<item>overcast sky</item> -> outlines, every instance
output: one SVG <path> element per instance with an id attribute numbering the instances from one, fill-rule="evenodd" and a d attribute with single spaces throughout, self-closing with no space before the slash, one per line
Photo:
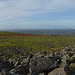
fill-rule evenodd
<path id="1" fill-rule="evenodd" d="M 48 28 L 53 29 L 57 29 L 61 28 L 59 29 L 66 28 L 71 28 L 75 29 L 75 0 L 0 0 L 0 30 L 5 29 L 3 30 L 8 29 L 48 29 L 46 28 L 50 29 Z"/>

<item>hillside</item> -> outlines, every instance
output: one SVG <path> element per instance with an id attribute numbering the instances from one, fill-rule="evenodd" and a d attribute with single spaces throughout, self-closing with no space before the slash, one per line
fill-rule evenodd
<path id="1" fill-rule="evenodd" d="M 13 48 L 17 49 L 17 47 L 24 48 L 22 49 L 27 48 L 29 49 L 25 50 L 24 54 L 25 52 L 32 53 L 34 52 L 35 54 L 35 52 L 44 51 L 50 52 L 52 50 L 58 49 L 57 50 L 62 48 L 65 47 L 75 47 L 75 37 L 71 37 L 61 36 L 47 36 L 43 35 L 31 34 L 26 34 L 18 33 L 4 32 L 0 32 L 0 49 L 3 48 L 7 48 L 3 50 L 10 50 L 10 48 L 15 47 Z"/>
<path id="2" fill-rule="evenodd" d="M 51 75 L 51 73 L 56 73 L 56 75 L 58 75 L 59 72 L 62 75 L 64 72 L 64 75 L 69 75 L 71 73 L 71 75 L 74 75 L 75 73 L 74 74 L 75 64 L 75 37 L 61 36 L 42 35 L 36 34 L 26 34 L 20 33 L 4 32 L 0 32 L 0 63 L 1 61 L 0 65 L 0 69 L 1 73 L 7 73 L 4 75 L 17 75 L 15 74 L 24 75 L 32 75 L 29 73 L 32 73 L 34 75 Z M 66 71 L 64 69 L 65 67 L 67 71 L 69 74 L 65 74 Z M 31 72 L 29 72 L 29 67 L 31 70 Z M 64 67 L 64 65 L 66 65 L 67 63 L 67 66 Z M 67 69 L 67 67 L 68 67 L 70 68 Z M 10 70 L 10 74 L 9 72 Z M 29 65 L 30 64 L 32 65 Z M 6 68 L 8 69 L 5 69 Z"/>

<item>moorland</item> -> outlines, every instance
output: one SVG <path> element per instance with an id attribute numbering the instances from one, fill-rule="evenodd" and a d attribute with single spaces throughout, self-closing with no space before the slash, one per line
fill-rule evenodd
<path id="1" fill-rule="evenodd" d="M 0 72 L 3 73 L 7 73 L 4 75 L 18 75 L 16 74 L 21 75 L 33 75 L 31 74 L 36 75 L 59 75 L 59 73 L 64 75 L 74 75 L 75 73 L 75 54 L 74 56 L 75 52 L 75 37 L 70 36 L 66 36 L 60 35 L 62 36 L 54 35 L 46 35 L 42 34 L 44 35 L 38 34 L 27 34 L 21 33 L 9 32 L 1 31 L 0 34 L 0 63 L 1 61 L 0 66 Z M 31 71 L 29 71 L 29 63 L 30 65 Z M 65 67 L 66 69 L 66 71 L 64 71 L 64 69 Z M 68 67 L 70 68 L 67 69 L 67 67 Z M 7 68 L 9 69 L 4 69 Z M 55 73 L 57 74 L 52 74 Z M 7 74 L 8 72 L 9 74 Z M 8 63 L 10 64 L 7 64 Z M 11 67 L 8 67 L 9 66 Z M 9 72 L 10 70 L 10 73 Z M 59 71 L 61 72 L 58 72 Z"/>

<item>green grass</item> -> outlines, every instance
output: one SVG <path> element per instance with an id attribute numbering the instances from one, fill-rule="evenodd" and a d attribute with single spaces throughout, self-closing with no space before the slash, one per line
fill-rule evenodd
<path id="1" fill-rule="evenodd" d="M 3 38 L 1 35 L 0 40 L 0 46 L 15 46 L 28 47 L 32 48 L 36 50 L 46 50 L 44 49 L 49 50 L 52 48 L 57 48 L 66 46 L 70 46 L 75 47 L 75 37 L 68 37 L 62 36 L 64 37 L 60 36 L 14 36 L 8 37 L 4 36 Z"/>
<path id="2" fill-rule="evenodd" d="M 35 53 L 40 51 L 44 51 L 49 52 L 52 50 L 54 51 L 61 50 L 61 48 L 69 46 L 67 47 L 75 47 L 75 37 L 71 37 L 61 36 L 0 36 L 0 54 L 8 55 L 11 56 L 15 55 L 14 50 L 18 51 L 16 50 L 20 49 L 21 53 L 21 54 L 30 53 Z M 0 32 L 0 34 L 9 34 L 9 32 Z M 9 51 L 13 48 L 11 47 L 16 47 L 12 50 L 14 51 L 12 52 Z M 19 45 L 20 48 L 18 48 Z"/>
<path id="3" fill-rule="evenodd" d="M 0 34 L 14 34 L 16 33 L 12 32 L 0 31 Z"/>

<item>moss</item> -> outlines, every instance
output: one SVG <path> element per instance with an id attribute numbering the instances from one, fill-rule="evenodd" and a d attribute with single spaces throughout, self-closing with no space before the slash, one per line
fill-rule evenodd
<path id="1" fill-rule="evenodd" d="M 74 58 L 70 57 L 69 59 L 68 57 L 68 60 L 72 60 L 73 62 Z"/>
<path id="2" fill-rule="evenodd" d="M 70 66 L 71 69 L 75 69 L 75 63 L 71 63 Z"/>
<path id="3" fill-rule="evenodd" d="M 5 56 L 0 57 L 4 60 L 7 60 L 7 57 Z"/>
<path id="4" fill-rule="evenodd" d="M 17 57 L 12 57 L 12 59 L 17 59 Z"/>

